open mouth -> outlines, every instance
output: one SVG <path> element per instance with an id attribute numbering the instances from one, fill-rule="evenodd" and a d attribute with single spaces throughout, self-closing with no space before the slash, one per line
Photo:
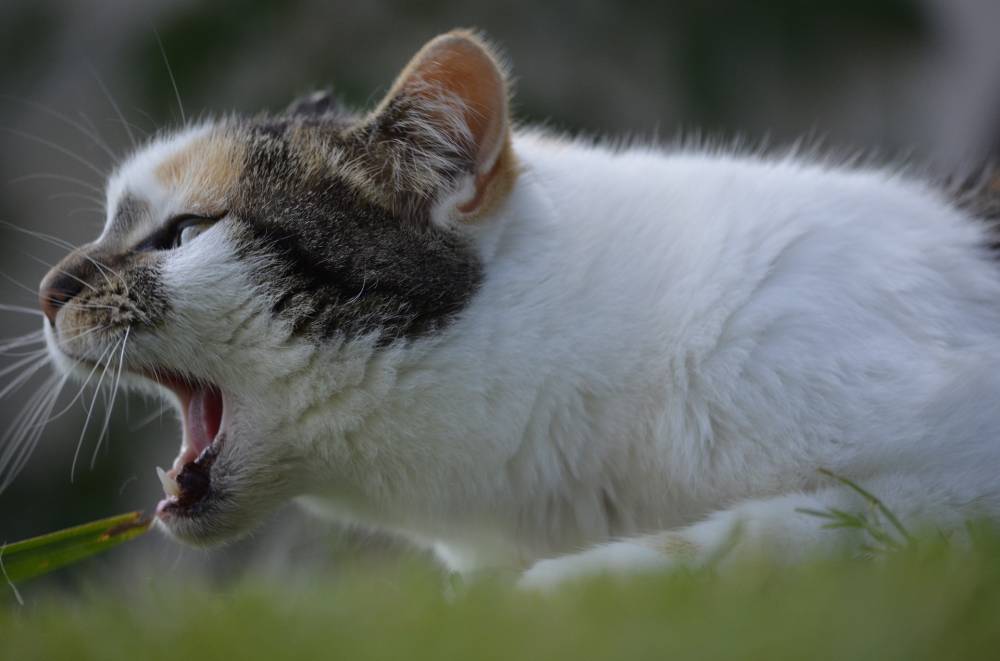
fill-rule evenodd
<path id="1" fill-rule="evenodd" d="M 169 390 L 176 396 L 180 404 L 183 423 L 183 439 L 180 452 L 168 471 L 157 467 L 157 473 L 166 495 L 157 505 L 156 512 L 161 519 L 170 516 L 190 516 L 196 514 L 212 494 L 211 469 L 221 449 L 223 440 L 220 431 L 225 410 L 224 400 L 221 390 L 214 385 L 197 383 L 176 375 L 160 373 L 156 375 L 155 381 Z"/>

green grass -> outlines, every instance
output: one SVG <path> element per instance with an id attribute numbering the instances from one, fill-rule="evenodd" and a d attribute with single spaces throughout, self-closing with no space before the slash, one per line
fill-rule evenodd
<path id="1" fill-rule="evenodd" d="M 150 528 L 150 520 L 143 517 L 142 512 L 131 512 L 80 525 L 13 543 L 0 546 L 0 577 L 11 583 L 19 583 L 67 566 L 108 550 L 146 533 Z"/>
<path id="2" fill-rule="evenodd" d="M 80 592 L 37 595 L 23 607 L 0 608 L 0 657 L 7 659 L 175 659 L 196 658 L 256 659 L 317 658 L 340 659 L 715 659 L 958 659 L 995 658 L 1000 648 L 1000 541 L 993 535 L 977 535 L 972 549 L 957 550 L 939 538 L 869 560 L 821 560 L 792 568 L 747 566 L 716 573 L 703 572 L 639 577 L 622 582 L 600 579 L 578 584 L 550 596 L 519 593 L 500 580 L 455 587 L 425 568 L 397 566 L 348 571 L 341 578 L 321 577 L 304 588 L 247 578 L 221 591 L 180 583 L 180 576 L 151 577 L 146 585 L 91 585 Z"/>

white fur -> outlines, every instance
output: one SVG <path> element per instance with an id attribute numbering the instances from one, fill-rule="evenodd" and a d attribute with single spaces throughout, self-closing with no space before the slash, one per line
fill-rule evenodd
<path id="1" fill-rule="evenodd" d="M 925 185 L 881 170 L 838 170 L 797 160 L 634 149 L 617 152 L 528 134 L 514 142 L 524 172 L 503 210 L 475 229 L 487 267 L 487 280 L 471 306 L 445 334 L 407 356 L 373 365 L 393 387 L 374 390 L 363 405 L 363 424 L 315 442 L 334 484 L 350 483 L 361 499 L 354 509 L 338 501 L 337 510 L 449 546 L 446 556 L 461 569 L 484 563 L 522 564 L 625 536 L 675 528 L 710 555 L 738 522 L 752 531 L 746 541 L 796 550 L 838 546 L 839 532 L 820 530 L 820 520 L 796 512 L 796 507 L 863 507 L 861 500 L 816 473 L 824 467 L 867 484 L 904 518 L 954 528 L 970 517 L 1000 515 L 997 435 L 1000 430 L 1000 277 L 983 253 L 984 231 Z M 622 558 L 616 551 L 636 546 L 626 543 L 538 564 L 526 577 L 526 584 L 544 584 L 556 577 L 650 565 L 648 544 Z M 378 458 L 354 476 L 343 469 L 337 435 Z M 341 420 L 346 411 L 331 408 L 328 419 Z"/>
<path id="2" fill-rule="evenodd" d="M 635 148 L 616 150 L 521 131 L 513 141 L 522 172 L 508 199 L 493 215 L 468 225 L 485 264 L 485 281 L 467 309 L 442 333 L 406 347 L 377 350 L 365 339 L 317 350 L 293 341 L 248 293 L 245 266 L 235 262 L 225 238 L 210 230 L 170 259 L 166 277 L 178 301 L 172 359 L 223 384 L 235 450 L 248 464 L 244 489 L 266 491 L 276 456 L 295 457 L 297 495 L 343 518 L 395 530 L 433 548 L 457 570 L 495 564 L 529 568 L 524 585 L 547 586 L 583 574 L 673 565 L 677 548 L 690 552 L 684 561 L 704 562 L 738 531 L 737 546 L 788 558 L 844 545 L 855 532 L 826 530 L 796 508 L 863 508 L 857 496 L 816 473 L 823 467 L 861 482 L 907 521 L 957 529 L 968 517 L 1000 518 L 1000 276 L 982 250 L 984 230 L 923 183 L 887 171 L 830 167 L 801 160 Z M 225 337 L 235 323 L 243 336 L 213 349 L 219 360 L 186 365 L 185 356 L 203 356 L 180 337 Z"/>

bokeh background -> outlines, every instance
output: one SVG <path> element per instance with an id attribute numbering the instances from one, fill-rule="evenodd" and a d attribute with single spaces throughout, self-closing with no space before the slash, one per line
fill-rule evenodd
<path id="1" fill-rule="evenodd" d="M 188 116 L 281 109 L 296 95 L 330 85 L 345 102 L 361 107 L 375 104 L 410 55 L 435 34 L 457 26 L 477 26 L 503 47 L 516 75 L 516 115 L 522 120 L 583 134 L 656 139 L 666 144 L 691 135 L 781 147 L 802 139 L 841 153 L 868 153 L 890 162 L 908 158 L 943 174 L 961 172 L 993 155 L 1000 142 L 1000 3 L 993 0 L 825 0 L 602 2 L 595 0 L 421 1 L 221 0 L 217 2 L 100 0 L 3 0 L 0 13 L 0 220 L 79 244 L 94 238 L 103 224 L 102 175 L 116 164 L 86 132 L 97 133 L 116 155 L 132 150 L 129 131 L 139 140 L 178 124 L 181 116 L 156 35 L 160 36 Z M 120 399 L 93 469 L 88 466 L 103 419 L 103 398 L 97 398 L 95 421 L 83 439 L 81 467 L 71 482 L 70 469 L 86 410 L 78 404 L 48 425 L 28 466 L 0 497 L 0 543 L 133 509 L 150 509 L 161 493 L 152 467 L 169 464 L 176 452 L 179 432 L 173 415 L 142 399 Z M 376 534 L 317 522 L 290 506 L 253 538 L 210 552 L 185 549 L 156 534 L 55 577 L 56 585 L 75 585 L 82 572 L 136 581 L 153 571 L 217 582 L 261 571 L 289 580 L 360 558 L 398 559 L 414 553 Z M 0 303 L 34 306 L 34 286 L 64 249 L 0 224 Z M 12 337 L 39 328 L 40 318 L 0 310 L 0 337 Z M 0 436 L 6 432 L 40 379 L 0 402 Z M 0 389 L 17 374 L 0 372 Z M 18 357 L 0 358 L 1 371 Z"/>

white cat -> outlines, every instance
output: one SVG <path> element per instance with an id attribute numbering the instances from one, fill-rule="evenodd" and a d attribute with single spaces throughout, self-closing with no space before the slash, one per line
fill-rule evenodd
<path id="1" fill-rule="evenodd" d="M 317 94 L 276 117 L 209 121 L 156 139 L 123 164 L 108 184 L 108 223 L 99 240 L 71 254 L 42 284 L 47 340 L 58 365 L 86 377 L 102 365 L 122 368 L 121 383 L 162 392 L 176 401 L 185 421 L 181 453 L 162 478 L 167 495 L 156 514 L 163 529 L 188 542 L 209 543 L 247 531 L 281 503 L 295 497 L 341 518 L 391 530 L 433 548 L 456 571 L 491 565 L 524 568 L 523 586 L 548 586 L 578 575 L 645 570 L 762 552 L 781 561 L 864 544 L 861 530 L 821 528 L 823 521 L 799 509 L 861 511 L 867 503 L 852 488 L 817 471 L 824 468 L 864 485 L 909 525 L 958 530 L 971 518 L 1000 519 L 1000 273 L 984 225 L 933 185 L 886 170 L 828 165 L 801 158 L 601 145 L 510 127 L 506 73 L 481 38 L 458 30 L 433 40 L 415 56 L 382 103 L 368 115 L 355 115 Z"/>

